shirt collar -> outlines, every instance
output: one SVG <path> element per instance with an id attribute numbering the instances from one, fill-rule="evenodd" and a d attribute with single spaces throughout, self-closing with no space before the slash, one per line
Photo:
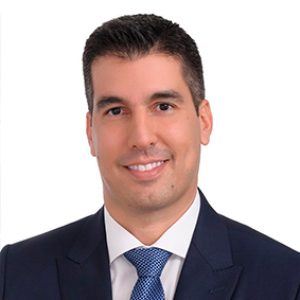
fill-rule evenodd
<path id="1" fill-rule="evenodd" d="M 168 251 L 184 259 L 186 256 L 196 224 L 200 209 L 200 202 L 201 200 L 198 191 L 192 204 L 186 212 L 150 247 L 157 247 Z M 123 227 L 113 219 L 105 207 L 104 208 L 104 214 L 107 242 L 110 264 L 118 257 L 128 250 L 138 247 L 148 247 L 144 245 L 135 237 Z"/>

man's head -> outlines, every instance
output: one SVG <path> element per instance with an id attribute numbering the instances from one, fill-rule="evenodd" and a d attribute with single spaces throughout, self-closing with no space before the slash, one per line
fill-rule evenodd
<path id="1" fill-rule="evenodd" d="M 127 229 L 136 217 L 145 221 L 151 215 L 157 223 L 158 217 L 171 222 L 177 219 L 190 205 L 197 191 L 197 179 L 200 157 L 200 146 L 209 142 L 212 125 L 212 118 L 208 101 L 204 99 L 204 92 L 200 57 L 193 41 L 179 26 L 154 15 L 147 16 L 138 15 L 125 17 L 108 22 L 94 32 L 88 40 L 84 55 L 84 64 L 89 110 L 87 114 L 87 134 L 92 155 L 97 158 L 103 184 L 105 206 L 113 217 Z"/>
<path id="2" fill-rule="evenodd" d="M 121 58 L 132 59 L 152 53 L 161 53 L 173 56 L 181 60 L 183 76 L 190 90 L 197 113 L 200 101 L 205 98 L 205 92 L 202 67 L 201 59 L 195 42 L 179 25 L 156 15 L 145 15 L 141 14 L 139 15 L 125 16 L 108 21 L 94 31 L 86 42 L 83 58 L 83 67 L 86 93 L 89 111 L 92 115 L 93 109 L 93 88 L 91 76 L 91 67 L 96 58 L 108 55 L 113 55 Z"/>

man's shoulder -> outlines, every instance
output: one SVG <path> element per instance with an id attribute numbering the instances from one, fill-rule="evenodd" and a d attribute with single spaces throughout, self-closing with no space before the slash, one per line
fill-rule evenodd
<path id="1" fill-rule="evenodd" d="M 9 254 L 17 259 L 17 258 L 22 259 L 22 258 L 38 260 L 43 257 L 60 256 L 66 253 L 88 223 L 92 222 L 92 220 L 96 218 L 99 213 L 98 211 L 96 214 L 90 215 L 85 217 L 63 226 L 57 228 L 52 230 L 16 243 L 8 245 L 3 248 L 2 252 L 7 252 L 9 249 Z"/>
<path id="2" fill-rule="evenodd" d="M 285 270 L 288 272 L 296 272 L 300 277 L 300 253 L 262 233 L 250 227 L 238 222 L 221 215 L 220 216 L 221 220 L 227 227 L 233 259 L 237 264 L 245 265 L 245 262 L 252 269 L 263 269 L 271 271 L 281 270 Z"/>
<path id="3" fill-rule="evenodd" d="M 22 295 L 30 295 L 32 300 L 33 295 L 42 295 L 37 299 L 58 299 L 59 290 L 57 283 L 57 276 L 59 268 L 67 262 L 73 262 L 80 263 L 80 259 L 85 259 L 99 244 L 105 237 L 104 230 L 103 209 L 94 214 L 86 217 L 61 227 L 17 243 L 5 246 L 0 253 L 0 300 L 4 293 L 8 291 L 11 299 L 21 299 Z"/>

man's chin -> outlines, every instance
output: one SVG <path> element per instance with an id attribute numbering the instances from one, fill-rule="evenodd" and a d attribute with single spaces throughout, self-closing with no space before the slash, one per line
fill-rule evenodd
<path id="1" fill-rule="evenodd" d="M 152 211 L 161 210 L 169 206 L 176 198 L 173 192 L 172 187 L 167 188 L 165 185 L 164 188 L 160 188 L 157 186 L 151 187 L 153 183 L 149 182 L 144 185 L 141 189 L 135 189 L 131 192 L 127 193 L 126 197 L 131 208 L 141 211 L 148 212 Z"/>

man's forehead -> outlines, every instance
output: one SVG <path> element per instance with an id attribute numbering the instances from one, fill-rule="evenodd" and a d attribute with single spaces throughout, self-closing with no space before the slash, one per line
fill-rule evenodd
<path id="1" fill-rule="evenodd" d="M 94 109 L 106 107 L 108 103 L 112 103 L 111 99 L 118 100 L 122 99 L 122 103 L 125 103 L 124 99 L 130 100 L 131 106 L 135 103 L 150 103 L 149 99 L 174 99 L 171 101 L 182 103 L 183 99 L 193 102 L 193 98 L 189 84 L 183 67 L 180 59 L 176 56 L 171 55 L 159 52 L 152 52 L 145 55 L 133 57 L 122 57 L 112 54 L 97 57 L 93 63 L 91 72 L 92 80 Z M 173 91 L 171 94 L 169 91 Z"/>

